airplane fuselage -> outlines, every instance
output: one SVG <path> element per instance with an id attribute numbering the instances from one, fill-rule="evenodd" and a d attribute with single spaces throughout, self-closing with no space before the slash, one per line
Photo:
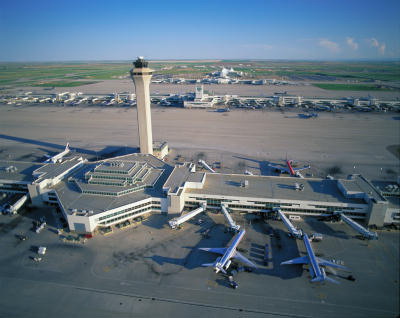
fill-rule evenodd
<path id="1" fill-rule="evenodd" d="M 55 156 L 50 159 L 53 163 L 58 161 L 62 159 L 63 157 L 69 153 L 69 150 L 66 150 L 62 152 Z"/>
<path id="2" fill-rule="evenodd" d="M 241 230 L 234 239 L 231 245 L 229 246 L 224 254 L 219 261 L 215 264 L 214 269 L 217 274 L 220 271 L 224 271 L 228 267 L 230 267 L 225 265 L 229 264 L 230 260 L 234 255 L 236 251 L 236 249 L 241 240 L 245 234 L 245 230 Z"/>
<path id="3" fill-rule="evenodd" d="M 65 149 L 65 150 L 58 154 L 52 157 L 51 157 L 44 162 L 48 162 L 57 163 L 59 161 L 70 152 L 69 144 L 68 143 Z"/>
<path id="4" fill-rule="evenodd" d="M 309 258 L 310 264 L 312 268 L 316 278 L 323 278 L 324 276 L 319 265 L 318 264 L 315 254 L 311 246 L 310 241 L 306 233 L 303 235 L 303 239 L 306 249 L 307 253 Z"/>

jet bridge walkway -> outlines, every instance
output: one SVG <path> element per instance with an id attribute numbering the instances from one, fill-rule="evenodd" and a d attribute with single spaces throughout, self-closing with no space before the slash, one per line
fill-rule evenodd
<path id="1" fill-rule="evenodd" d="M 303 232 L 301 229 L 297 229 L 284 214 L 280 209 L 279 209 L 274 210 L 277 212 L 280 218 L 287 228 L 292 236 L 297 238 L 300 239 L 303 237 Z"/>
<path id="2" fill-rule="evenodd" d="M 221 209 L 223 213 L 229 224 L 231 230 L 235 232 L 238 232 L 240 229 L 240 225 L 236 224 L 237 223 L 233 220 L 226 207 L 224 204 L 221 204 Z"/>
<path id="3" fill-rule="evenodd" d="M 209 166 L 205 161 L 200 159 L 198 162 L 205 168 L 211 172 L 214 173 L 216 173 L 216 171 Z"/>
<path id="4" fill-rule="evenodd" d="M 206 205 L 204 202 L 200 207 L 185 214 L 177 218 L 175 218 L 169 221 L 169 225 L 170 225 L 172 229 L 174 229 L 178 228 L 181 224 L 185 222 L 202 212 L 206 210 Z"/>
<path id="5" fill-rule="evenodd" d="M 372 239 L 378 239 L 378 234 L 375 232 L 370 231 L 361 225 L 344 214 L 342 213 L 337 213 L 340 215 L 340 219 L 350 226 L 351 227 L 356 231 L 362 235 L 363 237 L 371 240 Z"/>

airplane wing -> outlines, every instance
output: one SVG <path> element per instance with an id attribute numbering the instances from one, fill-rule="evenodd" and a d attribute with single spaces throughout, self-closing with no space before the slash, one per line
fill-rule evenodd
<path id="1" fill-rule="evenodd" d="M 311 280 L 311 282 L 321 282 L 325 280 L 331 282 L 331 283 L 340 284 L 339 282 L 325 275 L 323 278 L 319 277 L 317 277 Z"/>
<path id="2" fill-rule="evenodd" d="M 268 164 L 268 166 L 274 169 L 279 170 L 280 170 L 281 173 L 286 172 L 288 172 L 287 168 L 281 167 L 282 166 L 277 166 L 270 164 Z"/>
<path id="3" fill-rule="evenodd" d="M 236 251 L 236 253 L 234 257 L 237 260 L 252 267 L 257 267 L 256 265 L 244 256 L 239 252 Z"/>
<path id="4" fill-rule="evenodd" d="M 310 165 L 306 166 L 305 166 L 301 168 L 293 168 L 294 171 L 300 171 L 305 170 L 310 168 Z"/>
<path id="5" fill-rule="evenodd" d="M 309 260 L 307 256 L 302 256 L 304 257 L 300 257 L 290 260 L 280 263 L 282 264 L 280 265 L 300 264 L 309 264 Z"/>
<path id="6" fill-rule="evenodd" d="M 328 266 L 345 270 L 348 270 L 348 268 L 344 266 L 337 264 L 327 260 L 320 258 L 316 257 L 318 258 L 316 258 L 319 265 L 324 266 Z"/>
<path id="7" fill-rule="evenodd" d="M 198 248 L 201 250 L 214 253 L 222 255 L 226 252 L 227 248 Z"/>

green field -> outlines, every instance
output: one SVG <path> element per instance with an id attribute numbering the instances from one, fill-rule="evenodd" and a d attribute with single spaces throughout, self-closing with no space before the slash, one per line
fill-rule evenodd
<path id="1" fill-rule="evenodd" d="M 313 85 L 322 89 L 331 90 L 340 90 L 361 91 L 392 91 L 396 89 L 394 89 L 379 85 L 363 84 L 341 84 L 319 83 L 314 83 Z"/>
<path id="2" fill-rule="evenodd" d="M 51 81 L 53 82 L 40 83 L 36 83 L 31 86 L 38 87 L 74 87 L 91 84 L 96 83 L 98 82 L 96 81 Z"/>
<path id="3" fill-rule="evenodd" d="M 23 86 L 29 85 L 32 86 L 80 86 L 71 84 L 77 80 L 99 80 L 116 79 L 128 76 L 129 69 L 132 67 L 129 62 L 123 63 L 118 63 L 35 63 L 31 64 L 19 63 L 0 63 L 0 85 Z M 53 85 L 52 81 L 55 81 L 55 85 Z"/>
<path id="4" fill-rule="evenodd" d="M 229 60 L 203 61 L 199 60 L 187 61 L 150 61 L 149 66 L 155 70 L 155 75 L 191 78 L 201 78 L 215 71 L 220 71 L 222 66 L 231 67 L 238 71 L 244 72 L 244 78 L 258 79 L 263 78 L 273 78 L 281 80 L 304 80 L 310 82 L 320 82 L 351 81 L 351 84 L 345 84 L 350 88 L 322 87 L 326 89 L 377 90 L 385 89 L 374 86 L 373 82 L 400 82 L 400 62 L 327 62 L 267 60 L 263 61 L 245 60 Z M 0 86 L 74 86 L 75 81 L 111 80 L 129 77 L 129 71 L 132 67 L 132 61 L 117 61 L 115 62 L 81 62 L 59 63 L 0 63 Z M 363 82 L 371 87 L 362 86 Z"/>

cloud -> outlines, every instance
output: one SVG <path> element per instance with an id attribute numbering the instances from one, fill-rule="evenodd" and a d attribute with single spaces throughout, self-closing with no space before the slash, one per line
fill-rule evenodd
<path id="1" fill-rule="evenodd" d="M 379 45 L 379 43 L 377 39 L 373 38 L 367 40 L 370 44 L 372 47 L 378 47 Z"/>
<path id="2" fill-rule="evenodd" d="M 351 49 L 353 50 L 357 50 L 358 48 L 358 44 L 359 43 L 355 42 L 354 38 L 348 37 L 346 38 L 346 42 Z"/>
<path id="3" fill-rule="evenodd" d="M 338 43 L 331 41 L 327 39 L 320 39 L 318 43 L 320 46 L 329 50 L 336 53 L 336 52 L 340 51 L 340 48 Z"/>
<path id="4" fill-rule="evenodd" d="M 386 48 L 386 44 L 385 43 L 381 43 L 378 49 L 378 50 L 380 53 L 380 54 L 384 55 L 385 53 Z"/>
<path id="5" fill-rule="evenodd" d="M 381 43 L 375 38 L 369 38 L 371 39 L 367 39 L 367 40 L 371 47 L 373 47 L 377 48 L 379 53 L 382 55 L 384 55 L 386 50 L 386 45 L 385 43 Z"/>

